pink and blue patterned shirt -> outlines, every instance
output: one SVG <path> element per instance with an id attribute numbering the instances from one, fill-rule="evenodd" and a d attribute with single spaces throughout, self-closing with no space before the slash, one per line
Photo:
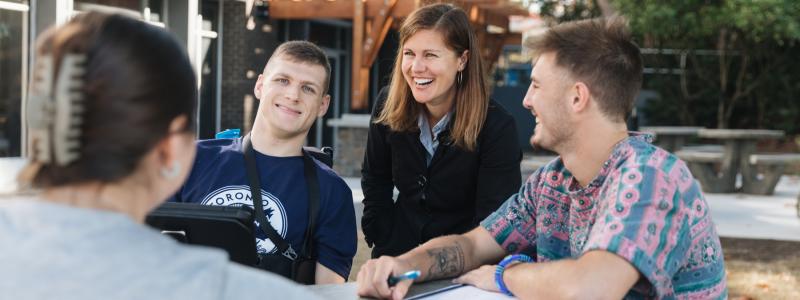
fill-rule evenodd
<path id="1" fill-rule="evenodd" d="M 650 144 L 651 136 L 634 133 L 629 137 L 618 143 L 594 180 L 585 187 L 581 187 L 559 157 L 531 175 L 518 193 L 506 201 L 499 209 L 484 220 L 481 224 L 507 252 L 528 254 L 538 262 L 544 262 L 570 258 L 576 259 L 588 251 L 601 250 L 616 254 L 629 262 L 642 274 L 642 279 L 626 294 L 626 299 L 719 299 L 728 298 L 722 249 L 703 194 L 684 162 L 668 152 Z"/>

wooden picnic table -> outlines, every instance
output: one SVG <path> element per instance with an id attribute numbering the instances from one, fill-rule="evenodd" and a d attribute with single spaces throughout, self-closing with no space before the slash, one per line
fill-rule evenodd
<path id="1" fill-rule="evenodd" d="M 777 139 L 783 137 L 785 132 L 778 130 L 744 129 L 702 129 L 697 133 L 700 138 L 721 140 L 723 147 L 723 152 L 718 160 L 720 164 L 718 171 L 706 161 L 689 162 L 689 166 L 695 176 L 702 183 L 704 191 L 716 193 L 730 193 L 736 191 L 736 178 L 738 174 L 742 174 L 743 190 L 750 190 L 749 185 L 757 184 L 755 166 L 749 163 L 751 155 L 755 153 L 758 141 L 766 139 Z"/>
<path id="2" fill-rule="evenodd" d="M 670 152 L 674 152 L 682 148 L 690 138 L 698 136 L 698 132 L 704 127 L 682 126 L 655 126 L 651 127 L 644 127 L 640 128 L 640 131 L 652 134 L 655 136 L 655 144 L 661 148 Z"/>

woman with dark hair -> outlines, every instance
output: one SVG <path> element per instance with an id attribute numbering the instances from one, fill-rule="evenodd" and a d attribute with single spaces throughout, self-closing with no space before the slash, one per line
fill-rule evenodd
<path id="1" fill-rule="evenodd" d="M 20 183 L 27 186 L 24 191 L 0 202 L 0 291 L 14 299 L 183 299 L 254 298 L 269 295 L 278 299 L 315 297 L 282 278 L 231 263 L 223 251 L 183 245 L 143 225 L 146 214 L 175 192 L 185 179 L 194 156 L 196 82 L 188 57 L 174 38 L 161 29 L 127 17 L 90 12 L 76 16 L 65 25 L 48 31 L 39 41 L 31 93 L 26 105 L 29 162 L 20 175 Z"/>
<path id="2" fill-rule="evenodd" d="M 367 242 L 374 245 L 372 257 L 401 254 L 430 239 L 442 235 L 463 233 L 473 228 L 519 189 L 521 179 L 519 163 L 521 158 L 514 122 L 510 114 L 489 98 L 486 76 L 475 35 L 463 10 L 448 4 L 436 4 L 420 8 L 407 17 L 399 31 L 400 42 L 390 86 L 382 90 L 374 107 L 362 171 L 362 188 L 365 196 L 362 226 Z M 393 187 L 400 191 L 397 200 L 393 200 Z"/>

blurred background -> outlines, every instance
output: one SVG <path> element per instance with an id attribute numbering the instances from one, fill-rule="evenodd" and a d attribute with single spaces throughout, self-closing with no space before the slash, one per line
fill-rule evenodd
<path id="1" fill-rule="evenodd" d="M 785 138 L 763 142 L 760 146 L 787 151 L 797 151 L 796 135 L 800 132 L 800 100 L 800 60 L 794 59 L 800 55 L 800 2 L 791 0 L 720 1 L 582 0 L 464 0 L 451 1 L 468 12 L 483 49 L 483 56 L 492 68 L 487 76 L 493 82 L 493 97 L 516 115 L 522 143 L 530 151 L 527 140 L 535 123 L 519 105 L 529 83 L 530 59 L 522 46 L 524 39 L 558 22 L 601 16 L 622 15 L 628 19 L 645 59 L 645 82 L 629 124 L 632 129 L 650 126 L 696 126 L 708 128 L 763 128 L 784 130 Z M 199 138 L 212 138 L 215 133 L 228 128 L 248 129 L 257 105 L 251 89 L 266 60 L 278 44 L 287 40 L 302 39 L 318 43 L 328 54 L 333 67 L 333 78 L 330 88 L 333 104 L 328 114 L 317 123 L 309 138 L 309 145 L 336 145 L 339 126 L 328 126 L 327 121 L 348 114 L 368 113 L 379 89 L 387 84 L 398 42 L 395 30 L 406 15 L 419 6 L 438 1 L 400 0 L 245 0 L 0 0 L 0 156 L 20 156 L 24 151 L 20 146 L 25 137 L 20 115 L 32 64 L 35 59 L 33 42 L 47 27 L 63 22 L 75 14 L 91 9 L 117 12 L 136 17 L 175 33 L 186 46 L 197 71 L 199 91 Z"/>
<path id="2" fill-rule="evenodd" d="M 332 63 L 331 108 L 312 128 L 307 144 L 315 146 L 335 146 L 335 170 L 352 184 L 355 202 L 361 204 L 358 182 L 370 110 L 380 88 L 388 83 L 398 45 L 397 29 L 405 16 L 418 7 L 435 2 L 452 2 L 466 11 L 478 37 L 484 59 L 488 64 L 493 98 L 514 115 L 525 154 L 522 169 L 529 172 L 552 158 L 552 154 L 532 149 L 528 143 L 535 120 L 520 104 L 530 82 L 531 58 L 523 46 L 525 40 L 542 32 L 549 26 L 570 20 L 619 15 L 626 17 L 644 58 L 644 84 L 628 122 L 630 129 L 653 132 L 661 144 L 678 135 L 670 151 L 679 151 L 683 145 L 717 143 L 702 150 L 721 153 L 717 162 L 731 157 L 722 152 L 731 139 L 749 138 L 754 152 L 780 155 L 753 159 L 750 152 L 738 155 L 767 174 L 776 172 L 781 181 L 762 197 L 749 196 L 736 169 L 730 171 L 738 178 L 730 190 L 708 197 L 715 211 L 727 213 L 714 216 L 723 237 L 732 298 L 799 299 L 800 291 L 800 223 L 795 214 L 795 200 L 800 189 L 798 144 L 800 140 L 800 0 L 491 0 L 431 1 L 409 0 L 0 0 L 0 157 L 25 157 L 24 105 L 35 59 L 34 43 L 44 30 L 88 9 L 126 14 L 173 32 L 186 48 L 198 75 L 198 138 L 213 138 L 215 133 L 232 127 L 248 131 L 258 106 L 252 89 L 269 56 L 282 41 L 309 40 L 322 47 Z M 723 136 L 698 132 L 702 129 L 737 129 Z M 366 254 L 360 248 L 353 275 Z M 691 148 L 681 157 L 692 163 Z M 728 207 L 741 207 L 738 211 L 724 212 Z M 11 166 L 0 170 L 10 177 Z M 779 172 L 769 168 L 776 164 L 783 167 Z M 714 184 L 702 182 L 704 189 Z M 718 163 L 713 170 L 722 172 Z"/>

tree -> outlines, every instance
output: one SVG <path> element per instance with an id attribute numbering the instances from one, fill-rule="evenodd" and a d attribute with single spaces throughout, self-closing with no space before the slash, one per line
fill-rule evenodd
<path id="1" fill-rule="evenodd" d="M 691 106 L 691 103 L 711 90 L 717 99 L 716 124 L 717 128 L 729 128 L 736 105 L 748 98 L 759 97 L 753 93 L 770 80 L 776 80 L 775 75 L 785 72 L 792 55 L 796 55 L 796 51 L 791 51 L 800 39 L 800 1 L 792 0 L 689 0 L 673 1 L 651 0 L 612 0 L 613 7 L 628 19 L 633 32 L 644 38 L 647 47 L 678 49 L 689 59 L 689 63 L 681 64 L 681 101 L 684 106 Z M 716 52 L 710 65 L 708 59 L 699 56 L 702 49 L 712 49 Z M 762 116 L 766 99 L 759 99 Z M 699 80 L 702 84 L 690 84 L 694 80 Z"/>
<path id="2" fill-rule="evenodd" d="M 665 108 L 671 113 L 668 118 L 674 122 L 676 116 L 681 123 L 687 125 L 697 124 L 722 128 L 737 127 L 763 127 L 768 120 L 776 122 L 773 126 L 792 132 L 800 131 L 800 127 L 795 120 L 800 117 L 800 105 L 793 100 L 800 92 L 800 63 L 792 59 L 800 54 L 800 1 L 791 0 L 527 0 L 542 17 L 552 23 L 619 14 L 628 19 L 641 47 L 668 51 L 657 51 L 668 55 L 646 55 L 645 62 L 648 67 L 680 69 L 677 77 L 656 75 L 646 76 L 646 84 L 664 95 L 673 95 L 671 99 L 661 100 L 660 106 L 653 110 L 666 115 Z"/>

